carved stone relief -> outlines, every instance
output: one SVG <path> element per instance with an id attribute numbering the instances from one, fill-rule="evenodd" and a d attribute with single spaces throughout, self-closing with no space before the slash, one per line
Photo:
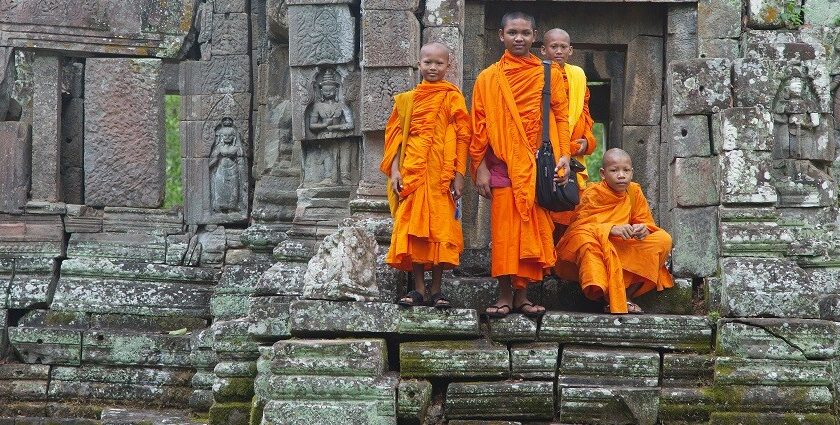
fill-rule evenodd
<path id="1" fill-rule="evenodd" d="M 353 61 L 355 53 L 355 19 L 351 14 L 349 6 L 345 4 L 331 4 L 327 5 L 293 5 L 288 8 L 288 24 L 290 31 L 290 66 L 308 66 L 322 64 L 341 64 Z"/>
<path id="2" fill-rule="evenodd" d="M 241 134 L 233 124 L 233 120 L 226 116 L 216 129 L 215 141 L 210 155 L 211 191 L 211 207 L 214 212 L 226 213 L 241 210 L 240 201 L 241 197 L 240 188 L 240 179 L 248 176 L 240 174 L 245 155 Z"/>
<path id="3" fill-rule="evenodd" d="M 308 142 L 303 142 L 303 187 L 309 187 L 354 186 L 358 180 L 358 143 L 356 139 L 341 139 L 336 141 Z"/>
<path id="4" fill-rule="evenodd" d="M 351 66 L 321 66 L 310 68 L 292 68 L 292 99 L 294 116 L 304 118 L 293 122 L 293 135 L 296 140 L 317 140 L 332 139 L 360 135 L 359 124 L 359 73 Z"/>

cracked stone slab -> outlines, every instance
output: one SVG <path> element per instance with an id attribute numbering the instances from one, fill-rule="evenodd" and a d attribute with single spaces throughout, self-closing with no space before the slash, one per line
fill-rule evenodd
<path id="1" fill-rule="evenodd" d="M 279 341 L 272 346 L 270 357 L 270 370 L 273 374 L 292 375 L 362 376 L 375 377 L 381 375 L 387 371 L 387 348 L 385 340 L 379 339 L 342 339 L 340 340 L 297 340 Z"/>
<path id="2" fill-rule="evenodd" d="M 446 395 L 446 416 L 450 418 L 504 417 L 509 418 L 527 420 L 551 419 L 554 415 L 554 391 L 552 382 L 536 381 L 504 381 L 500 382 L 455 382 L 448 385 Z"/>
<path id="3" fill-rule="evenodd" d="M 536 379 L 550 380 L 554 379 L 557 369 L 559 354 L 559 344 L 554 343 L 534 342 L 536 343 L 512 344 L 510 348 L 511 358 L 511 374 L 512 378 L 523 379 Z"/>
<path id="4" fill-rule="evenodd" d="M 660 367 L 660 356 L 658 352 L 652 350 L 601 348 L 593 348 L 565 345 L 562 350 L 557 382 L 559 387 L 594 386 L 650 387 L 654 387 L 658 385 Z"/>
<path id="5" fill-rule="evenodd" d="M 805 272 L 792 261 L 784 259 L 737 257 L 721 259 L 722 281 L 722 291 L 721 296 L 722 314 L 731 317 L 752 317 L 761 316 L 803 318 L 820 318 L 819 304 L 814 301 L 818 294 L 826 293 L 826 288 L 806 276 Z"/>
<path id="6" fill-rule="evenodd" d="M 399 352 L 401 371 L 401 376 L 414 378 L 437 377 L 471 377 L 502 378 L 508 376 L 510 369 L 510 360 L 507 346 L 486 340 L 475 340 L 473 341 L 425 341 L 401 343 Z"/>
<path id="7" fill-rule="evenodd" d="M 830 363 L 826 361 L 777 360 L 773 359 L 747 359 L 728 357 L 718 357 L 715 361 L 715 374 L 714 381 L 716 385 L 767 385 L 790 386 L 828 386 L 832 384 Z"/>
<path id="8" fill-rule="evenodd" d="M 735 319 L 723 321 L 719 326 L 717 338 L 717 352 L 724 356 L 734 356 L 743 358 L 789 360 L 821 360 L 834 358 L 838 352 L 837 340 L 840 328 L 836 322 L 823 320 L 793 319 Z"/>
<path id="9" fill-rule="evenodd" d="M 590 423 L 594 421 L 603 421 L 607 423 L 633 423 L 643 425 L 652 425 L 656 423 L 659 403 L 659 389 L 647 388 L 626 388 L 620 387 L 606 388 L 570 387 L 560 389 L 559 415 L 562 423 Z"/>

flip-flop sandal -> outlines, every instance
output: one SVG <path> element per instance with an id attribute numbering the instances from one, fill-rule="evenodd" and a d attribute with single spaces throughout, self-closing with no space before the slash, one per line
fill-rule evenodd
<path id="1" fill-rule="evenodd" d="M 537 311 L 525 311 L 524 308 L 527 307 L 541 307 L 534 304 L 530 302 L 525 302 L 514 308 L 514 312 L 523 314 L 527 317 L 532 318 L 538 318 L 544 315 L 546 310 L 544 309 Z"/>
<path id="2" fill-rule="evenodd" d="M 628 311 L 627 314 L 644 314 L 644 312 L 641 308 L 641 307 L 634 303 L 628 301 L 627 303 L 628 307 Z M 610 308 L 609 305 L 605 305 L 603 309 L 604 313 L 611 314 Z M 618 314 L 622 314 L 620 313 L 615 313 Z"/>
<path id="3" fill-rule="evenodd" d="M 407 292 L 405 296 L 398 301 L 398 305 L 406 307 L 420 306 L 424 305 L 424 298 L 422 294 L 415 290 Z"/>
<path id="4" fill-rule="evenodd" d="M 492 305 L 488 307 L 485 311 L 486 315 L 491 318 L 503 318 L 512 312 L 510 305 L 504 304 L 502 305 Z M 501 310 L 505 310 L 507 312 L 502 313 Z M 490 308 L 494 309 L 492 312 L 487 310 L 492 309 Z"/>
<path id="5" fill-rule="evenodd" d="M 441 292 L 432 295 L 430 300 L 431 306 L 440 309 L 447 309 L 451 307 L 451 303 L 445 295 Z"/>

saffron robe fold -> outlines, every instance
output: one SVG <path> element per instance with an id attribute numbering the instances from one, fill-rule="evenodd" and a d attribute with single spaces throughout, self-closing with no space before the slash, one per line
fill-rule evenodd
<path id="1" fill-rule="evenodd" d="M 554 269 L 561 278 L 579 281 L 586 296 L 594 300 L 607 297 L 611 313 L 628 313 L 626 288 L 641 282 L 640 287 L 630 296 L 637 296 L 654 289 L 660 291 L 673 286 L 673 278 L 664 266 L 672 246 L 672 240 L 668 233 L 656 226 L 648 204 L 640 186 L 633 181 L 624 193 L 616 193 L 604 181 L 590 186 L 586 189 L 573 221 L 557 245 L 558 263 Z M 610 235 L 612 226 L 624 224 L 645 224 L 651 234 L 641 240 L 633 239 L 626 240 Z"/>
<path id="2" fill-rule="evenodd" d="M 597 142 L 592 131 L 594 121 L 590 115 L 589 104 L 590 94 L 587 84 L 587 78 L 582 68 L 567 63 L 563 67 L 555 66 L 563 71 L 564 81 L 569 98 L 570 151 L 577 152 L 580 148 L 580 144 L 576 140 L 583 139 L 587 140 L 587 150 L 582 154 L 575 157 L 580 163 L 586 165 L 585 155 L 589 155 L 595 150 Z M 573 216 L 573 211 L 566 212 L 552 212 L 552 218 L 555 223 L 566 225 L 570 224 Z M 577 174 L 577 179 L 581 195 L 589 180 L 587 170 Z"/>
<path id="3" fill-rule="evenodd" d="M 455 216 L 456 205 L 450 192 L 450 185 L 456 173 L 466 174 L 467 159 L 471 133 L 470 118 L 467 112 L 464 98 L 457 87 L 445 81 L 431 83 L 423 81 L 412 90 L 396 95 L 394 107 L 386 127 L 384 154 L 379 169 L 390 178 L 392 163 L 399 154 L 404 156 L 399 168 L 403 181 L 399 204 L 394 213 L 394 222 L 390 248 L 386 256 L 386 263 L 400 270 L 411 271 L 412 263 L 424 264 L 428 270 L 435 265 L 457 267 L 463 246 L 461 223 Z M 409 122 L 407 131 L 402 127 Z"/>
<path id="4" fill-rule="evenodd" d="M 517 57 L 506 51 L 498 62 L 483 70 L 477 78 L 472 97 L 473 138 L 470 146 L 471 168 L 473 177 L 489 150 L 505 164 L 511 187 L 493 188 L 491 203 L 491 276 L 512 275 L 515 287 L 522 288 L 530 281 L 542 280 L 545 270 L 555 263 L 552 235 L 553 227 L 549 212 L 535 203 L 536 165 L 535 154 L 541 142 L 541 94 L 544 79 L 542 62 L 535 56 Z M 560 70 L 552 67 L 551 78 L 552 85 L 549 118 L 549 133 L 556 158 L 569 155 L 568 101 Z"/>

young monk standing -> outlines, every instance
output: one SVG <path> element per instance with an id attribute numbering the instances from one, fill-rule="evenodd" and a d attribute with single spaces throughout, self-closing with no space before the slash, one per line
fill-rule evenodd
<path id="1" fill-rule="evenodd" d="M 589 108 L 590 93 L 587 84 L 587 78 L 582 68 L 568 63 L 568 59 L 572 56 L 573 52 L 569 34 L 562 29 L 554 28 L 544 33 L 541 51 L 542 55 L 553 62 L 560 70 L 563 76 L 565 89 L 569 100 L 568 112 L 570 133 L 570 149 L 573 156 L 582 164 L 586 164 L 584 155 L 589 155 L 596 149 L 596 140 L 593 134 L 592 129 L 594 122 L 590 115 Z M 574 211 L 550 213 L 556 225 L 555 232 L 555 242 L 570 223 Z M 589 179 L 585 170 L 577 174 L 578 185 L 582 193 Z"/>
<path id="2" fill-rule="evenodd" d="M 441 292 L 442 269 L 457 267 L 463 246 L 461 223 L 456 214 L 456 201 L 462 196 L 471 133 L 470 122 L 463 95 L 457 87 L 444 80 L 449 64 L 449 49 L 441 43 L 430 43 L 421 47 L 419 69 L 423 81 L 412 90 L 396 95 L 394 108 L 386 127 L 385 151 L 380 170 L 390 177 L 390 190 L 399 197 L 398 205 L 393 211 L 394 223 L 390 248 L 385 261 L 394 268 L 412 272 L 414 289 L 398 302 L 401 306 L 425 305 L 424 270 L 432 270 L 431 305 L 440 308 L 449 308 L 450 302 Z"/>
<path id="3" fill-rule="evenodd" d="M 579 280 L 584 294 L 589 299 L 606 301 L 605 312 L 618 313 L 642 313 L 641 307 L 628 300 L 654 289 L 660 291 L 673 286 L 672 277 L 664 266 L 673 244 L 669 234 L 656 226 L 647 202 L 639 184 L 632 182 L 633 170 L 630 156 L 622 149 L 614 148 L 605 152 L 600 173 L 602 181 L 587 188 L 576 211 L 575 218 L 557 245 L 558 263 L 556 270 L 561 277 Z"/>
<path id="4" fill-rule="evenodd" d="M 536 37 L 534 18 L 521 12 L 511 12 L 502 17 L 499 37 L 506 49 L 501 59 L 481 72 L 475 83 L 472 100 L 473 139 L 469 149 L 478 194 L 491 199 L 491 275 L 498 278 L 500 291 L 498 300 L 485 311 L 490 317 L 503 317 L 514 311 L 533 317 L 541 316 L 546 309 L 529 301 L 525 292 L 529 283 L 543 280 L 544 273 L 555 263 L 552 235 L 553 225 L 549 213 L 535 202 L 536 169 L 535 154 L 540 144 L 541 125 L 549 125 L 560 183 L 564 184 L 569 172 L 569 153 L 568 104 L 560 69 L 551 70 L 551 109 L 548 123 L 541 123 L 541 94 L 544 78 L 542 62 L 529 51 Z"/>

